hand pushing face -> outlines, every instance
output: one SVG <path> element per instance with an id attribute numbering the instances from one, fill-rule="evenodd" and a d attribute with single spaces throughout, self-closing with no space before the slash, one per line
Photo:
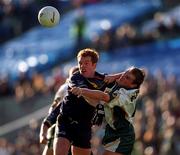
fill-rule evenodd
<path id="1" fill-rule="evenodd" d="M 127 88 L 133 88 L 134 87 L 134 83 L 133 83 L 135 79 L 135 77 L 131 72 L 131 70 L 127 70 L 126 72 L 121 75 L 119 79 L 116 80 L 116 81 L 119 85 L 124 87 Z"/>

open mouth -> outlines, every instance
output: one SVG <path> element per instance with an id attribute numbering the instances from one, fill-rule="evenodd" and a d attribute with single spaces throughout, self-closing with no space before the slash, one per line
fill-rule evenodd
<path id="1" fill-rule="evenodd" d="M 87 71 L 85 69 L 81 69 L 81 73 L 85 73 Z"/>

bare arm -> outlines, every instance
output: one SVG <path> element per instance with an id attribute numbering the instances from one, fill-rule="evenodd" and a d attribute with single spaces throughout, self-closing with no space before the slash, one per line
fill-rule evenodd
<path id="1" fill-rule="evenodd" d="M 86 101 L 91 105 L 95 107 L 96 107 L 99 102 L 98 100 L 95 100 L 91 98 L 87 97 L 85 97 L 83 96 Z"/>
<path id="2" fill-rule="evenodd" d="M 95 100 L 101 101 L 108 102 L 110 98 L 108 94 L 102 91 L 97 90 L 93 90 L 85 88 L 79 88 L 81 89 L 81 93 L 83 97 L 87 97 Z"/>
<path id="3" fill-rule="evenodd" d="M 108 83 L 111 83 L 115 81 L 115 80 L 120 78 L 120 76 L 125 72 L 120 72 L 122 73 L 110 74 L 106 75 L 104 81 Z"/>
<path id="4" fill-rule="evenodd" d="M 88 103 L 92 104 L 90 105 L 96 106 L 100 100 L 101 101 L 108 102 L 110 98 L 109 94 L 102 91 L 97 90 L 93 90 L 86 88 L 81 88 L 75 87 L 71 89 L 71 92 L 76 95 L 80 96 L 78 97 L 83 96 L 88 102 Z"/>
<path id="5" fill-rule="evenodd" d="M 39 142 L 42 144 L 46 144 L 47 143 L 47 139 L 46 134 L 47 136 L 47 131 L 49 127 L 47 126 L 43 123 L 41 125 L 39 137 Z"/>

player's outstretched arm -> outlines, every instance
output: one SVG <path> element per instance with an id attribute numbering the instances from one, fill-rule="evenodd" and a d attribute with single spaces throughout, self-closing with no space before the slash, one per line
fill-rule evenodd
<path id="1" fill-rule="evenodd" d="M 111 83 L 115 81 L 115 80 L 120 78 L 120 76 L 125 72 L 120 72 L 122 73 L 111 74 L 105 75 L 105 77 L 104 81 L 107 83 Z"/>
<path id="2" fill-rule="evenodd" d="M 47 124 L 42 123 L 41 126 L 40 130 L 39 139 L 40 144 L 46 144 L 47 142 L 47 133 L 49 126 L 45 125 Z"/>
<path id="3" fill-rule="evenodd" d="M 101 101 L 108 102 L 110 98 L 109 94 L 99 90 L 93 90 L 86 88 L 73 87 L 71 90 L 72 93 L 80 97 L 81 96 L 82 96 L 86 99 L 90 101 L 89 103 L 92 105 L 93 103 L 93 106 L 96 106 L 99 101 Z M 92 100 L 96 101 L 97 102 L 92 102 Z"/>

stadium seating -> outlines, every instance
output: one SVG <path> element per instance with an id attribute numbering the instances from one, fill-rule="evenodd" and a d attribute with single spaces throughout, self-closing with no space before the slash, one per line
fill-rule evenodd
<path id="1" fill-rule="evenodd" d="M 0 56 L 2 60 L 1 63 L 3 67 L 0 70 L 0 74 L 4 74 L 4 72 L 9 75 L 12 80 L 16 79 L 18 75 L 19 71 L 27 71 L 30 75 L 34 70 L 41 71 L 49 69 L 56 64 L 64 61 L 70 59 L 72 59 L 75 55 L 74 49 L 76 38 L 71 36 L 69 31 L 73 28 L 74 23 L 78 10 L 74 10 L 62 16 L 60 23 L 57 27 L 49 29 L 41 27 L 41 26 L 34 28 L 20 37 L 10 41 L 0 47 L 3 54 Z M 124 5 L 122 5 L 119 3 L 100 3 L 93 5 L 85 6 L 84 8 L 87 25 L 85 36 L 85 40 L 91 40 L 93 34 L 95 33 L 100 34 L 104 31 L 101 25 L 102 21 L 106 21 L 110 22 L 111 27 L 116 27 L 120 25 L 124 22 L 129 22 L 135 20 L 139 17 L 150 12 L 153 12 L 158 6 L 144 2 L 140 3 L 131 2 Z M 43 64 L 41 64 L 39 59 L 43 56 L 48 60 Z M 35 62 L 33 66 L 29 66 L 28 60 L 34 60 Z"/>

